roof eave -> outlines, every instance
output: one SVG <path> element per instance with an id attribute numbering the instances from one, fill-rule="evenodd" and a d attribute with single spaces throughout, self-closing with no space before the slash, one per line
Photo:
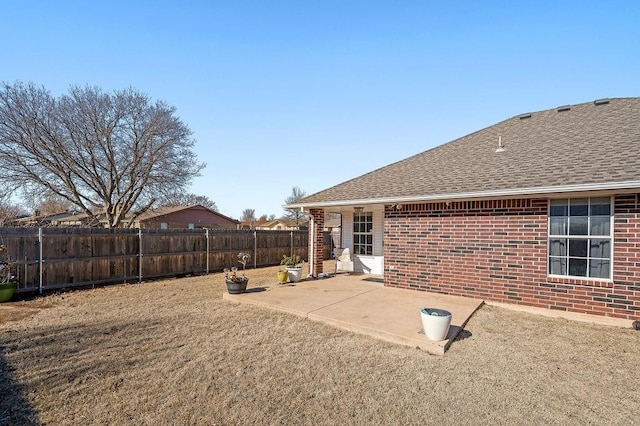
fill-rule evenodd
<path id="1" fill-rule="evenodd" d="M 302 209 L 342 206 L 349 206 L 373 204 L 417 203 L 421 202 L 489 198 L 496 198 L 526 196 L 548 196 L 554 194 L 561 194 L 600 191 L 617 191 L 632 192 L 631 190 L 640 190 L 640 181 L 627 181 L 623 182 L 612 182 L 566 185 L 542 187 L 520 188 L 485 191 L 440 194 L 374 198 L 304 203 L 295 203 L 282 206 L 286 209 Z"/>

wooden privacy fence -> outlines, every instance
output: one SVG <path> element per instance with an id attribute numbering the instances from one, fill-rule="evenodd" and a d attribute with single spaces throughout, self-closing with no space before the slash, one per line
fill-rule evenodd
<path id="1" fill-rule="evenodd" d="M 308 231 L 273 231 L 141 229 L 61 228 L 0 228 L 0 242 L 6 246 L 5 255 L 15 262 L 13 272 L 18 281 L 17 292 L 38 291 L 100 284 L 139 281 L 147 279 L 209 273 L 222 270 L 227 267 L 240 266 L 237 261 L 237 254 L 244 251 L 252 256 L 246 267 L 278 265 L 283 255 L 295 254 L 308 261 Z M 330 258 L 331 247 L 324 247 L 325 258 Z"/>

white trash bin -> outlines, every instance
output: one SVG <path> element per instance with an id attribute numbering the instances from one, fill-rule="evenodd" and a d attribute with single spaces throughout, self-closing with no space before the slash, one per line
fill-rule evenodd
<path id="1" fill-rule="evenodd" d="M 441 341 L 446 339 L 451 323 L 452 315 L 449 311 L 433 308 L 421 308 L 421 316 L 424 332 L 428 339 L 435 341 Z"/>

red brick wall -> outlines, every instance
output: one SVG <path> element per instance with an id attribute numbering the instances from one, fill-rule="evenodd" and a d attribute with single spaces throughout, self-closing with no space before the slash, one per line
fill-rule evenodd
<path id="1" fill-rule="evenodd" d="M 310 213 L 313 217 L 314 225 L 309 227 L 309 248 L 310 252 L 313 252 L 313 270 L 310 272 L 314 277 L 323 272 L 323 266 L 324 254 L 323 250 L 324 246 L 324 236 L 323 232 L 324 224 L 324 210 L 320 209 L 310 209 Z M 315 250 L 311 250 L 311 245 L 314 245 Z"/>
<path id="2" fill-rule="evenodd" d="M 602 291 L 598 296 L 608 308 L 613 308 L 615 313 L 624 314 L 628 312 L 635 314 L 626 317 L 632 319 L 640 319 L 640 193 L 615 196 L 614 237 L 614 282 L 611 291 Z"/>
<path id="3" fill-rule="evenodd" d="M 184 229 L 188 228 L 189 223 L 193 223 L 196 228 L 208 227 L 217 229 L 221 228 L 232 229 L 237 229 L 236 223 L 209 211 L 203 208 L 195 207 L 190 208 L 170 213 L 144 221 L 143 222 L 145 228 L 160 228 L 162 223 L 167 223 L 169 228 L 179 228 Z"/>
<path id="4" fill-rule="evenodd" d="M 547 278 L 547 199 L 497 200 L 444 203 L 405 204 L 400 210 L 386 208 L 384 226 L 385 285 L 471 297 L 501 302 L 637 320 L 640 316 L 640 211 L 637 196 L 617 196 L 615 200 L 614 267 L 614 282 L 579 279 Z"/>

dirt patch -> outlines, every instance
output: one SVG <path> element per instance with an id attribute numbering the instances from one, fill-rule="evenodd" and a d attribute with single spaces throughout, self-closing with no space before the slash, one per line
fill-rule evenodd
<path id="1" fill-rule="evenodd" d="M 0 304 L 0 325 L 6 322 L 13 321 L 18 321 L 32 316 L 44 309 L 51 307 L 51 303 L 40 300 L 35 301 L 7 302 Z"/>
<path id="2" fill-rule="evenodd" d="M 0 423 L 17 424 L 415 424 L 431 423 L 460 424 L 632 424 L 639 418 L 640 410 L 635 402 L 640 375 L 637 363 L 640 332 L 559 320 L 484 306 L 477 311 L 444 357 L 346 332 L 306 319 L 253 306 L 232 304 L 221 301 L 225 287 L 221 273 L 206 276 L 115 286 L 72 292 L 27 302 L 50 307 L 30 316 L 0 324 Z M 247 271 L 250 288 L 277 283 L 277 267 Z"/>

